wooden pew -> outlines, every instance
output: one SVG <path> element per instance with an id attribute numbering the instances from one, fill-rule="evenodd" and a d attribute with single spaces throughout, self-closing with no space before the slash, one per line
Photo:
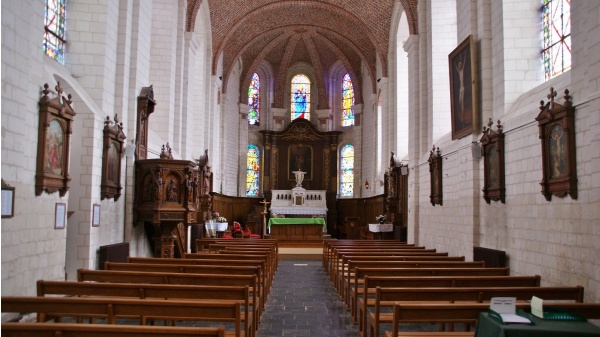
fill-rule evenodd
<path id="1" fill-rule="evenodd" d="M 324 242 L 323 249 L 323 264 L 325 268 L 327 268 L 327 264 L 332 257 L 336 249 L 359 249 L 361 248 L 366 249 L 370 248 L 391 247 L 395 247 L 398 249 L 408 249 L 413 248 L 417 249 L 421 248 L 424 249 L 424 247 L 420 247 L 413 244 L 402 243 L 398 241 L 388 240 L 381 241 L 375 240 L 371 240 L 367 241 L 363 240 L 328 240 Z"/>
<path id="2" fill-rule="evenodd" d="M 392 323 L 393 319 L 393 313 L 382 313 L 380 308 L 393 306 L 397 302 L 405 303 L 408 302 L 439 302 L 444 301 L 452 303 L 457 302 L 487 302 L 489 307 L 489 302 L 492 297 L 514 297 L 519 301 L 528 301 L 534 296 L 542 298 L 546 301 L 549 300 L 564 300 L 579 303 L 583 303 L 583 287 L 579 286 L 575 287 L 474 287 L 432 288 L 385 288 L 377 287 L 373 312 L 367 312 L 366 328 L 367 328 L 371 337 L 379 336 L 380 323 Z M 366 336 L 366 330 L 363 330 L 363 336 Z"/>
<path id="3" fill-rule="evenodd" d="M 400 288 L 406 288 L 410 287 L 414 288 L 437 287 L 441 288 L 458 287 L 539 287 L 541 283 L 541 278 L 539 275 L 531 276 L 416 276 L 412 277 L 408 276 L 371 276 L 367 274 L 363 276 L 365 277 L 362 289 L 355 285 L 351 290 L 351 312 L 354 323 L 359 322 L 359 329 L 363 329 L 363 325 L 366 320 L 367 307 L 373 307 L 375 300 L 372 295 L 374 295 L 376 287 L 387 288 L 399 287 Z M 476 268 L 477 272 L 483 268 Z M 359 276 L 361 270 L 357 270 Z"/>
<path id="4" fill-rule="evenodd" d="M 340 290 L 340 294 L 343 299 L 347 299 L 345 294 L 355 275 L 355 269 L 358 268 L 484 268 L 484 261 L 478 261 L 471 262 L 467 261 L 360 261 L 348 260 L 346 268 L 342 267 L 342 271 L 339 278 L 340 279 L 338 287 Z"/>
<path id="5" fill-rule="evenodd" d="M 242 320 L 249 316 L 249 321 L 247 335 L 253 336 L 258 324 L 258 308 L 255 303 L 250 303 L 251 299 L 248 286 L 216 286 L 194 285 L 157 284 L 135 283 L 104 283 L 82 282 L 53 281 L 37 280 L 37 296 L 43 297 L 51 295 L 86 297 L 127 297 L 143 299 L 185 299 L 226 301 L 234 303 L 239 302 L 242 306 Z"/>
<path id="6" fill-rule="evenodd" d="M 374 253 L 378 255 L 389 255 L 393 254 L 397 255 L 401 254 L 408 255 L 416 255 L 420 254 L 425 255 L 424 253 L 428 253 L 427 255 L 449 255 L 446 253 L 438 253 L 436 249 L 426 249 L 422 246 L 388 246 L 375 246 L 367 248 L 363 247 L 359 248 L 337 247 L 332 249 L 324 259 L 324 265 L 326 270 L 334 269 L 333 267 L 340 264 L 341 256 L 348 255 L 365 255 Z"/>
<path id="7" fill-rule="evenodd" d="M 195 242 L 196 248 L 196 252 L 208 252 L 210 244 L 222 243 L 226 243 L 242 245 L 265 245 L 274 246 L 277 251 L 278 249 L 278 241 L 274 239 L 248 240 L 236 240 L 217 238 L 203 238 L 201 239 L 196 239 Z"/>
<path id="8" fill-rule="evenodd" d="M 209 274 L 196 274 L 174 273 L 152 272 L 120 271 L 100 270 L 78 269 L 78 282 L 128 283 L 163 284 L 197 285 L 214 286 L 249 286 L 251 300 L 253 309 L 255 307 L 259 309 L 257 320 L 259 320 L 261 315 L 264 310 L 262 296 L 258 280 L 256 275 Z"/>
<path id="9" fill-rule="evenodd" d="M 425 253 L 421 254 L 415 253 L 391 253 L 394 255 L 343 255 L 339 261 L 340 265 L 334 268 L 339 271 L 337 273 L 339 279 L 344 273 L 346 268 L 348 268 L 348 261 L 374 261 L 378 262 L 391 261 L 440 261 L 444 262 L 449 261 L 465 262 L 465 256 L 450 256 L 446 253 Z M 343 288 L 340 294 L 345 294 L 345 301 L 348 295 Z"/>
<path id="10" fill-rule="evenodd" d="M 387 256 L 391 257 L 398 256 L 403 256 L 407 257 L 414 256 L 447 257 L 448 257 L 448 252 L 438 252 L 434 249 L 417 249 L 413 250 L 409 249 L 382 249 L 380 250 L 356 251 L 349 251 L 343 250 L 334 252 L 333 257 L 330 263 L 328 271 L 332 280 L 335 280 L 342 268 L 347 265 L 347 261 L 352 257 L 359 256 L 365 259 L 370 256 L 372 257 L 377 256 Z"/>
<path id="11" fill-rule="evenodd" d="M 480 313 L 488 311 L 489 307 L 489 303 L 472 303 L 434 304 L 410 303 L 396 302 L 393 307 L 392 331 L 385 331 L 385 337 L 397 337 L 420 336 L 412 332 L 399 332 L 399 325 L 407 323 L 459 323 L 469 321 L 475 323 Z M 544 303 L 545 306 L 556 306 L 569 312 L 587 317 L 589 319 L 600 319 L 600 303 L 561 303 Z M 517 308 L 530 312 L 530 303 L 516 303 Z M 447 336 L 442 333 L 429 336 Z"/>
<path id="12" fill-rule="evenodd" d="M 159 258 L 137 257 L 128 257 L 127 262 L 134 263 L 167 264 L 185 264 L 196 265 L 205 264 L 229 266 L 237 265 L 241 266 L 246 265 L 260 265 L 265 274 L 265 280 L 269 285 L 272 283 L 273 275 L 273 271 L 270 264 L 265 256 L 261 257 L 256 255 L 243 255 L 237 254 L 229 256 L 226 254 L 194 254 L 197 256 L 183 259 L 179 258 Z"/>
<path id="13" fill-rule="evenodd" d="M 221 322 L 233 323 L 234 328 L 226 331 L 226 335 L 233 335 L 237 337 L 247 336 L 244 332 L 250 319 L 242 320 L 241 304 L 215 301 L 163 300 L 149 300 L 113 298 L 44 297 L 11 297 L 3 296 L 1 300 L 1 312 L 37 313 L 37 322 L 46 322 L 46 317 L 59 318 L 69 317 L 106 319 L 107 324 L 116 324 L 117 318 L 137 319 L 140 325 L 145 325 L 151 320 L 166 320 L 175 322 L 180 321 Z"/>
<path id="14" fill-rule="evenodd" d="M 220 264 L 211 265 L 207 264 L 199 265 L 172 264 L 130 263 L 105 262 L 105 270 L 112 270 L 148 272 L 180 273 L 203 274 L 221 274 L 244 275 L 256 275 L 259 281 L 259 293 L 262 300 L 261 308 L 264 308 L 265 300 L 268 293 L 268 284 L 265 277 L 265 273 L 259 265 L 236 265 L 224 266 Z"/>
<path id="15" fill-rule="evenodd" d="M 6 337 L 114 337 L 225 337 L 225 327 L 173 327 L 151 326 L 116 325 L 96 324 L 79 324 L 65 323 L 43 324 L 35 323 L 3 322 L 1 326 L 1 334 Z"/>

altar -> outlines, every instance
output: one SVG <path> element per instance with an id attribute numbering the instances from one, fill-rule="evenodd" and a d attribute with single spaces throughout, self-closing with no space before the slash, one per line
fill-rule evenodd
<path id="1" fill-rule="evenodd" d="M 268 229 L 270 230 L 271 238 L 275 239 L 294 240 L 318 240 L 322 239 L 323 233 L 326 229 L 326 224 L 324 218 L 270 218 L 268 224 Z"/>
<path id="2" fill-rule="evenodd" d="M 267 227 L 269 230 L 272 238 L 279 239 L 304 240 L 317 240 L 322 239 L 323 234 L 326 233 L 326 224 L 325 219 L 327 215 L 326 198 L 326 191 L 322 190 L 307 190 L 302 187 L 302 182 L 305 172 L 299 171 L 294 171 L 296 178 L 296 187 L 290 190 L 272 190 L 270 206 L 271 217 Z"/>

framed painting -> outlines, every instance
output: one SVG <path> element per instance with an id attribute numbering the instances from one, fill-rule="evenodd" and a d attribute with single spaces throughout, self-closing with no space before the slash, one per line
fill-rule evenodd
<path id="1" fill-rule="evenodd" d="M 38 148 L 35 191 L 38 196 L 44 192 L 53 193 L 58 191 L 61 197 L 65 195 L 69 188 L 70 179 L 69 174 L 69 167 L 70 139 L 72 132 L 72 124 L 75 113 L 71 106 L 71 94 L 65 99 L 59 81 L 54 91 L 56 95 L 53 99 L 48 95 L 53 91 L 49 90 L 49 85 L 45 84 L 42 91 L 43 95 L 38 104 L 40 113 L 39 117 Z"/>
<path id="2" fill-rule="evenodd" d="M 472 34 L 453 50 L 449 55 L 449 69 L 450 87 L 451 109 L 452 139 L 458 139 L 470 134 L 473 132 L 473 126 L 477 123 L 476 104 L 477 91 L 475 77 L 476 72 L 473 39 Z"/>
<path id="3" fill-rule="evenodd" d="M 490 117 L 487 127 L 483 127 L 483 135 L 480 140 L 482 144 L 481 152 L 484 159 L 484 177 L 483 198 L 489 205 L 491 200 L 505 202 L 505 174 L 504 165 L 505 161 L 504 150 L 504 138 L 503 127 L 498 119 L 497 124 L 497 129 L 495 132 L 492 128 L 493 123 Z"/>
<path id="4" fill-rule="evenodd" d="M 430 201 L 433 206 L 438 205 L 442 205 L 443 201 L 442 180 L 442 163 L 443 159 L 438 146 L 437 151 L 435 145 L 430 152 L 430 156 L 428 160 L 429 165 L 431 190 L 430 197 Z"/>
<path id="5" fill-rule="evenodd" d="M 572 199 L 577 199 L 578 194 L 577 185 L 574 116 L 575 109 L 570 100 L 569 90 L 564 90 L 564 103 L 560 104 L 553 101 L 557 94 L 554 88 L 550 88 L 550 92 L 547 97 L 550 101 L 546 103 L 542 100 L 540 103 L 540 112 L 535 119 L 538 123 L 540 137 L 542 149 L 542 165 L 543 177 L 541 182 L 542 192 L 547 201 L 551 200 L 552 195 L 562 198 L 569 194 Z"/>
<path id="6" fill-rule="evenodd" d="M 114 122 L 111 122 L 109 117 L 106 117 L 104 128 L 102 167 L 101 194 L 101 199 L 112 198 L 117 201 L 121 194 L 122 187 L 121 182 L 121 167 L 122 159 L 125 149 L 125 136 L 123 132 L 123 126 L 115 114 Z"/>
<path id="7" fill-rule="evenodd" d="M 288 150 L 288 180 L 295 180 L 295 175 L 292 171 L 301 171 L 306 172 L 304 176 L 304 181 L 308 181 L 312 180 L 312 171 L 313 155 L 313 151 L 312 147 L 303 145 L 291 145 Z"/>

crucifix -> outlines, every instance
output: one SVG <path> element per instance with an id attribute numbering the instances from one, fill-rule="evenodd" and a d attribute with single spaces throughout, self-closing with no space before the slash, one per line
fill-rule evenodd
<path id="1" fill-rule="evenodd" d="M 557 95 L 557 93 L 554 89 L 553 87 L 550 88 L 550 92 L 547 96 L 547 97 L 550 101 L 549 108 L 551 110 L 553 109 L 554 99 Z"/>
<path id="2" fill-rule="evenodd" d="M 263 224 L 261 234 L 261 238 L 264 238 L 266 234 L 266 216 L 268 213 L 267 207 L 271 203 L 265 200 L 267 199 L 263 199 L 260 203 L 263 204 L 264 208 L 262 212 L 261 213 L 263 221 Z"/>

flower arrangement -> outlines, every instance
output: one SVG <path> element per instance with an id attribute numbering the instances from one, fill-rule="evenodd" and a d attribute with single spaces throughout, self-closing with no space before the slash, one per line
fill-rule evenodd
<path id="1" fill-rule="evenodd" d="M 387 220 L 386 216 L 382 214 L 383 215 L 379 215 L 375 217 L 377 221 L 381 224 L 385 223 L 385 221 L 387 221 Z"/>
<path id="2" fill-rule="evenodd" d="M 227 219 L 225 217 L 221 216 L 220 215 L 217 211 L 212 211 L 211 213 L 211 217 L 213 221 L 218 222 L 227 222 Z"/>

